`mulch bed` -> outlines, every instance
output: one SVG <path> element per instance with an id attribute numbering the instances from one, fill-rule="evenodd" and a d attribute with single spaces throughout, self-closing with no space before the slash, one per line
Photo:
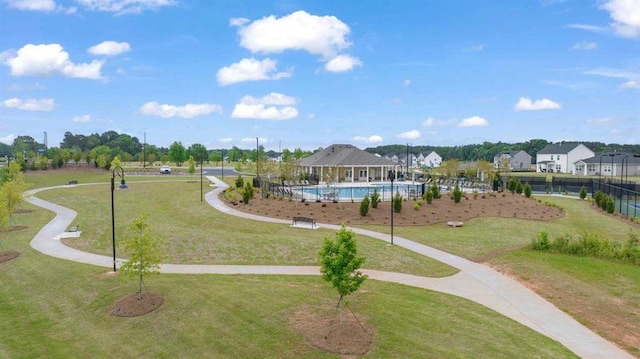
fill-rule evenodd
<path id="1" fill-rule="evenodd" d="M 20 252 L 14 251 L 3 251 L 5 252 L 0 252 L 0 263 L 6 262 L 16 258 L 20 255 Z"/>
<path id="2" fill-rule="evenodd" d="M 159 294 L 147 292 L 143 294 L 142 298 L 139 298 L 137 293 L 127 296 L 119 300 L 109 308 L 111 315 L 123 317 L 134 317 L 143 315 L 153 311 L 160 307 L 164 301 L 164 297 Z"/>

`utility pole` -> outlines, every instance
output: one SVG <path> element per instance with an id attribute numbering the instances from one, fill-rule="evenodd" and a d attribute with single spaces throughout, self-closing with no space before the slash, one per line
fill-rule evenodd
<path id="1" fill-rule="evenodd" d="M 143 135 L 143 168 L 146 168 L 146 132 L 144 132 Z"/>

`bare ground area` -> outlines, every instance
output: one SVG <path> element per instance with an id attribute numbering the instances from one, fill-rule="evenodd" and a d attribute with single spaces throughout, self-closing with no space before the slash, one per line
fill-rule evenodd
<path id="1" fill-rule="evenodd" d="M 537 220 L 549 220 L 562 217 L 564 213 L 560 208 L 545 204 L 534 199 L 511 193 L 497 193 L 495 194 L 467 194 L 458 204 L 446 196 L 436 199 L 429 205 L 425 200 L 416 210 L 414 206 L 420 201 L 408 200 L 404 202 L 400 213 L 395 213 L 393 217 L 394 225 L 426 225 L 451 221 L 464 221 L 479 217 L 498 217 Z M 354 225 L 359 224 L 390 224 L 391 218 L 390 202 L 381 202 L 377 208 L 371 208 L 367 216 L 361 216 L 359 209 L 361 203 L 341 202 L 304 202 L 274 198 L 262 199 L 260 193 L 246 204 L 229 201 L 223 193 L 222 197 L 235 209 L 253 214 L 284 219 L 291 219 L 295 216 L 310 217 L 320 223 Z M 242 197 L 236 194 L 237 199 Z"/>
<path id="2" fill-rule="evenodd" d="M 0 263 L 6 262 L 11 260 L 19 256 L 20 254 L 19 252 L 15 251 L 3 251 L 5 252 L 0 252 Z"/>
<path id="3" fill-rule="evenodd" d="M 159 294 L 147 292 L 143 294 L 141 298 L 139 298 L 137 293 L 122 298 L 110 307 L 109 310 L 113 315 L 123 317 L 132 317 L 144 315 L 155 310 L 161 306 L 164 301 L 164 297 Z"/>
<path id="4" fill-rule="evenodd" d="M 371 350 L 374 345 L 375 327 L 368 323 L 364 317 L 353 313 L 345 308 L 341 315 L 337 310 L 333 310 L 313 308 L 305 305 L 295 311 L 294 315 L 290 318 L 290 322 L 293 327 L 301 333 L 310 344 L 319 349 L 332 353 L 342 355 L 346 357 L 365 354 Z"/>

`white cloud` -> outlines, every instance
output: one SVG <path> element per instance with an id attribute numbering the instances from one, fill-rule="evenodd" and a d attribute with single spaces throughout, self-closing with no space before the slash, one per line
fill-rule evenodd
<path id="1" fill-rule="evenodd" d="M 468 118 L 463 119 L 460 123 L 458 123 L 457 127 L 477 127 L 488 126 L 489 124 L 487 120 L 481 117 L 477 116 L 473 116 Z"/>
<path id="2" fill-rule="evenodd" d="M 331 58 L 352 45 L 346 38 L 350 31 L 350 27 L 334 16 L 316 16 L 303 11 L 298 11 L 279 18 L 272 15 L 252 22 L 238 30 L 240 37 L 240 45 L 255 53 L 278 53 L 288 50 L 304 50 L 315 55 L 320 55 L 326 59 Z"/>
<path id="3" fill-rule="evenodd" d="M 276 61 L 268 58 L 261 60 L 257 60 L 253 58 L 246 58 L 238 62 L 222 68 L 218 71 L 216 76 L 219 85 L 223 86 L 246 81 L 269 80 L 276 80 L 282 78 L 291 76 L 291 72 L 282 72 L 271 74 L 276 71 Z"/>
<path id="4" fill-rule="evenodd" d="M 597 49 L 597 43 L 593 42 L 583 41 L 579 41 L 571 48 L 574 50 L 593 50 Z"/>
<path id="5" fill-rule="evenodd" d="M 224 144 L 231 143 L 233 140 L 233 138 L 229 137 L 224 137 L 226 138 L 220 138 L 219 141 L 221 143 L 226 143 Z"/>
<path id="6" fill-rule="evenodd" d="M 73 122 L 84 123 L 90 122 L 91 118 L 91 115 L 87 114 L 79 116 L 77 116 L 73 117 L 72 120 Z"/>
<path id="7" fill-rule="evenodd" d="M 190 103 L 183 106 L 179 106 L 164 104 L 160 104 L 157 102 L 146 102 L 139 110 L 142 114 L 147 115 L 158 116 L 164 118 L 180 117 L 183 118 L 191 118 L 210 114 L 215 112 L 222 113 L 222 107 L 217 104 L 192 104 Z"/>
<path id="8" fill-rule="evenodd" d="M 104 61 L 95 60 L 90 63 L 73 64 L 69 59 L 69 54 L 58 44 L 41 44 L 39 45 L 27 44 L 16 52 L 10 51 L 6 51 L 0 54 L 3 63 L 11 68 L 11 75 L 16 76 L 47 76 L 55 74 L 59 74 L 70 77 L 78 78 L 97 79 L 101 78 L 101 71 Z"/>
<path id="9" fill-rule="evenodd" d="M 455 123 L 455 120 L 440 120 L 433 118 L 430 117 L 425 120 L 421 121 L 422 126 L 427 128 L 437 126 L 444 126 L 451 125 Z"/>
<path id="10" fill-rule="evenodd" d="M 609 0 L 602 4 L 601 8 L 609 12 L 613 22 L 611 25 L 617 34 L 624 37 L 640 37 L 640 0 Z"/>
<path id="11" fill-rule="evenodd" d="M 403 82 L 403 86 L 409 86 L 411 84 L 411 80 L 405 79 Z"/>
<path id="12" fill-rule="evenodd" d="M 314 119 L 316 118 L 316 114 L 315 113 L 311 113 L 307 115 L 307 118 L 310 119 Z"/>
<path id="13" fill-rule="evenodd" d="M 113 12 L 120 15 L 125 14 L 141 13 L 146 10 L 154 10 L 156 11 L 163 7 L 176 5 L 177 1 L 173 0 L 74 0 L 88 10 L 97 11 Z"/>
<path id="14" fill-rule="evenodd" d="M 622 88 L 629 89 L 636 89 L 640 88 L 640 83 L 637 81 L 633 80 L 629 80 L 621 85 Z"/>
<path id="15" fill-rule="evenodd" d="M 8 0 L 7 2 L 9 7 L 21 10 L 34 11 L 51 12 L 56 10 L 56 4 L 54 0 Z"/>
<path id="16" fill-rule="evenodd" d="M 13 134 L 9 134 L 9 135 L 1 137 L 0 138 L 0 142 L 10 145 L 11 145 L 16 137 L 17 136 Z"/>
<path id="17" fill-rule="evenodd" d="M 402 139 L 415 139 L 420 138 L 421 134 L 418 130 L 411 130 L 399 134 L 395 137 Z"/>
<path id="18" fill-rule="evenodd" d="M 251 21 L 250 20 L 246 18 L 238 17 L 240 18 L 231 18 L 229 21 L 229 26 L 234 26 L 239 27 L 243 26 L 247 23 Z"/>
<path id="19" fill-rule="evenodd" d="M 592 32 L 598 33 L 602 34 L 610 32 L 609 31 L 606 27 L 602 27 L 598 26 L 583 24 L 570 24 L 565 26 L 566 28 L 577 29 Z"/>
<path id="20" fill-rule="evenodd" d="M 129 43 L 125 42 L 105 41 L 101 43 L 91 47 L 88 50 L 88 52 L 94 55 L 114 56 L 120 54 L 127 52 L 131 50 Z"/>
<path id="21" fill-rule="evenodd" d="M 2 103 L 4 107 L 12 108 L 16 108 L 21 110 L 32 111 L 52 111 L 55 107 L 55 103 L 54 99 L 50 98 L 40 99 L 28 99 L 24 100 L 16 98 L 11 98 L 6 100 Z"/>
<path id="22" fill-rule="evenodd" d="M 297 101 L 294 97 L 288 96 L 278 93 L 271 93 L 261 98 L 255 98 L 251 96 L 244 96 L 235 106 L 231 118 L 237 118 L 271 120 L 286 120 L 294 118 L 298 116 L 298 110 L 294 107 Z"/>
<path id="23" fill-rule="evenodd" d="M 596 119 L 591 119 L 587 120 L 587 123 L 591 125 L 610 125 L 614 123 L 615 121 L 614 119 L 610 118 L 594 118 Z"/>
<path id="24" fill-rule="evenodd" d="M 561 105 L 551 100 L 544 98 L 544 99 L 532 101 L 530 98 L 521 97 L 514 107 L 515 111 L 528 111 L 539 110 L 556 109 L 560 109 Z"/>
<path id="25" fill-rule="evenodd" d="M 339 55 L 335 57 L 325 64 L 325 70 L 331 72 L 344 72 L 352 70 L 356 66 L 362 66 L 362 62 L 358 58 L 342 54 L 344 55 Z"/>
<path id="26" fill-rule="evenodd" d="M 46 88 L 45 86 L 41 84 L 36 82 L 37 83 L 25 84 L 19 84 L 15 83 L 8 86 L 4 89 L 7 91 L 17 92 L 22 91 L 28 91 L 45 90 Z"/>
<path id="27" fill-rule="evenodd" d="M 378 135 L 367 136 L 369 137 L 361 136 L 356 136 L 352 139 L 357 142 L 361 142 L 365 143 L 370 144 L 380 143 L 384 141 L 382 137 Z"/>

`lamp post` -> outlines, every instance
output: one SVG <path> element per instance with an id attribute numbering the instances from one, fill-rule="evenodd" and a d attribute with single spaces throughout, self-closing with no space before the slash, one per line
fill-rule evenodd
<path id="1" fill-rule="evenodd" d="M 221 149 L 222 161 L 221 160 L 222 166 L 222 173 L 221 176 L 223 181 L 224 179 L 224 149 Z"/>
<path id="2" fill-rule="evenodd" d="M 391 202 L 390 200 L 391 206 L 391 234 L 390 241 L 391 245 L 393 245 L 394 233 L 393 234 L 394 227 L 393 223 L 394 213 L 394 204 L 393 199 L 394 201 L 393 190 L 393 186 L 395 173 L 392 173 L 391 180 Z"/>
<path id="3" fill-rule="evenodd" d="M 611 182 L 613 182 L 613 180 L 614 158 L 617 155 L 614 153 L 609 153 L 611 154 L 607 154 L 611 157 Z"/>
<path id="4" fill-rule="evenodd" d="M 114 274 L 116 271 L 116 253 L 115 230 L 115 220 L 114 199 L 115 183 L 115 179 L 116 173 L 121 179 L 121 183 L 117 189 L 126 189 L 130 188 L 126 185 L 124 169 L 120 166 L 115 166 L 112 172 L 111 183 L 111 208 L 112 230 L 112 238 L 113 260 L 113 268 Z"/>

